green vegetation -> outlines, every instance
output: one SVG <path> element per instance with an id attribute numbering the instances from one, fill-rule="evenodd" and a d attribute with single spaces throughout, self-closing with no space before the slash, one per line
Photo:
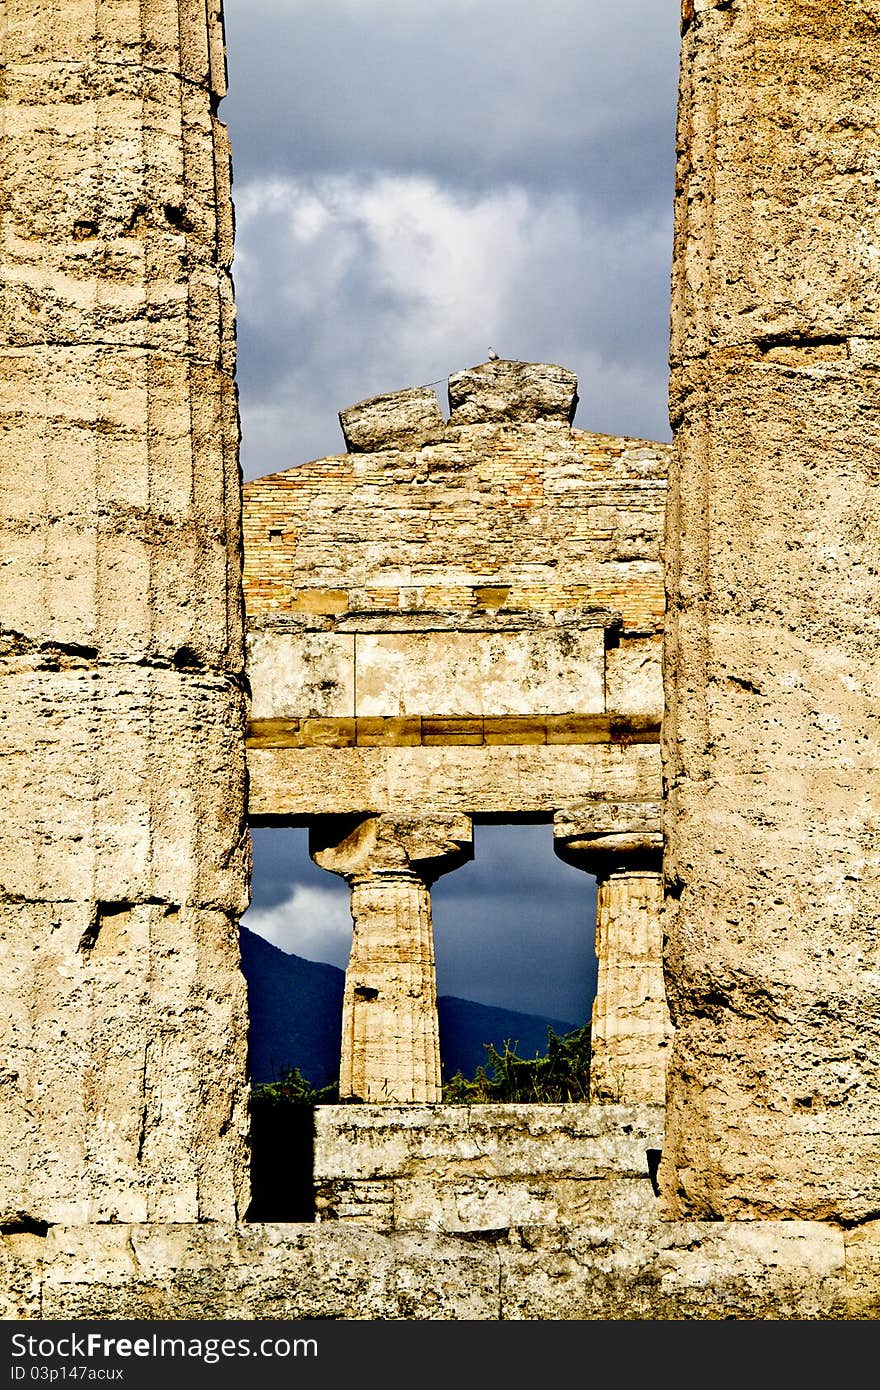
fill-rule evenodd
<path id="1" fill-rule="evenodd" d="M 453 1104 L 473 1104 L 499 1102 L 528 1103 L 580 1102 L 589 1100 L 590 1028 L 588 1024 L 561 1036 L 549 1029 L 546 1055 L 530 1059 L 521 1058 L 516 1051 L 517 1044 L 507 1039 L 502 1053 L 492 1044 L 484 1044 L 488 1059 L 470 1080 L 459 1071 L 443 1087 L 442 1102 Z M 338 1081 L 316 1089 L 295 1065 L 287 1070 L 276 1080 L 253 1088 L 251 1103 L 252 1118 L 271 1126 L 273 1113 L 339 1102 Z"/>
<path id="2" fill-rule="evenodd" d="M 278 1080 L 257 1086 L 252 1090 L 251 1105 L 252 1114 L 256 1112 L 270 1112 L 278 1107 L 301 1106 L 314 1106 L 318 1104 L 333 1104 L 338 1102 L 338 1081 L 317 1089 L 303 1076 L 298 1067 L 293 1067 L 286 1070 Z"/>
<path id="3" fill-rule="evenodd" d="M 470 1104 L 500 1102 L 529 1103 L 584 1102 L 589 1100 L 590 1027 L 589 1023 L 564 1035 L 557 1035 L 552 1028 L 548 1029 L 547 1055 L 529 1060 L 518 1057 L 515 1044 L 507 1040 L 502 1054 L 491 1044 L 485 1045 L 488 1056 L 487 1064 L 478 1068 L 473 1081 L 458 1073 L 443 1087 L 443 1102 L 453 1104 Z"/>

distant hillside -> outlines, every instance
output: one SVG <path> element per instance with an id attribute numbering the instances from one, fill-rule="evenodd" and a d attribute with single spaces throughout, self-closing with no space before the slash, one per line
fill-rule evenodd
<path id="1" fill-rule="evenodd" d="M 283 951 L 244 927 L 240 930 L 243 967 L 248 986 L 250 1021 L 250 1062 L 253 1081 L 258 1084 L 277 1079 L 287 1067 L 295 1066 L 317 1088 L 338 1078 L 344 972 L 335 966 L 310 961 Z M 563 1035 L 577 1024 L 498 1008 L 444 995 L 438 1000 L 441 1058 L 444 1081 L 459 1071 L 470 1078 L 486 1059 L 484 1044 L 491 1043 L 501 1051 L 509 1039 L 523 1058 L 533 1058 L 546 1052 L 548 1027 Z"/>

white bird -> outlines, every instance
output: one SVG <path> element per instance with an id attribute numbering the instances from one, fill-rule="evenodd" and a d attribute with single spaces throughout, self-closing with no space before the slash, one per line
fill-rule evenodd
<path id="1" fill-rule="evenodd" d="M 488 359 L 494 361 L 500 360 L 499 355 L 494 349 L 491 345 L 488 349 Z"/>

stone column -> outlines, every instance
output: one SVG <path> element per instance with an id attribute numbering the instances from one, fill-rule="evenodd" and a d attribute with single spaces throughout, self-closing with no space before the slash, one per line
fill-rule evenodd
<path id="1" fill-rule="evenodd" d="M 598 889 L 596 940 L 598 980 L 591 1027 L 590 1101 L 600 1103 L 664 1103 L 666 1062 L 672 1033 L 664 988 L 660 912 L 662 901 L 661 855 L 662 839 L 659 827 L 659 806 L 652 804 L 597 804 L 578 812 L 559 813 L 554 820 L 554 847 L 562 859 L 596 876 Z"/>
<path id="2" fill-rule="evenodd" d="M 344 877 L 351 887 L 353 942 L 345 984 L 340 1072 L 340 1098 L 376 1103 L 440 1102 L 441 1080 L 434 952 L 429 887 L 436 878 L 472 857 L 472 828 L 468 817 L 453 816 L 422 821 L 396 821 L 382 814 L 347 824 L 333 820 L 316 824 L 311 833 L 311 855 L 320 866 Z"/>
<path id="3" fill-rule="evenodd" d="M 866 1220 L 880 1211 L 880 988 L 880 799 L 878 795 L 880 679 L 880 297 L 876 231 L 880 209 L 880 32 L 876 4 L 817 0 L 687 0 L 684 9 L 672 318 L 671 416 L 675 433 L 667 528 L 666 714 L 664 718 L 667 980 L 675 1028 L 660 1186 L 665 1213 L 674 1217 Z"/>
<path id="4" fill-rule="evenodd" d="M 0 844 L 0 1218 L 13 1227 L 40 1223 L 231 1220 L 248 1198 L 246 995 L 239 959 L 237 916 L 246 907 L 249 846 L 245 817 L 243 638 L 240 590 L 240 496 L 231 265 L 230 153 L 215 112 L 226 85 L 219 0 L 7 0 L 0 8 L 0 206 L 0 419 L 4 436 L 0 461 L 0 675 L 3 687 L 0 758 L 5 771 Z"/>

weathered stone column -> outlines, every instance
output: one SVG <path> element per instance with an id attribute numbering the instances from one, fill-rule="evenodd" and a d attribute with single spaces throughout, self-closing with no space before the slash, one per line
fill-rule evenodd
<path id="1" fill-rule="evenodd" d="M 596 876 L 598 888 L 596 942 L 598 977 L 591 1027 L 590 1100 L 596 1102 L 664 1104 L 665 1074 L 671 1031 L 664 987 L 660 917 L 662 899 L 660 811 L 659 805 L 598 803 L 579 812 L 557 814 L 554 823 L 554 846 L 560 858 Z"/>
<path id="2" fill-rule="evenodd" d="M 880 1210 L 880 743 L 877 714 L 880 703 L 880 296 L 876 229 L 880 212 L 880 29 L 876 4 L 855 0 L 689 0 L 684 5 L 673 309 L 671 411 L 676 441 L 667 529 L 666 715 L 664 721 L 667 979 L 675 1031 L 660 1186 L 665 1209 L 671 1216 L 866 1220 Z"/>
<path id="3" fill-rule="evenodd" d="M 0 841 L 0 1217 L 9 1224 L 235 1219 L 248 1197 L 246 995 L 239 964 L 237 917 L 247 904 L 242 613 L 240 598 L 240 498 L 231 263 L 230 159 L 226 131 L 213 114 L 226 86 L 219 0 L 7 0 L 0 8 L 0 207 L 0 413 L 4 446 L 0 455 L 2 762 L 6 771 Z"/>
<path id="4" fill-rule="evenodd" d="M 343 876 L 351 887 L 353 941 L 344 992 L 340 1080 L 340 1099 L 356 1098 L 371 1103 L 440 1102 L 441 1080 L 434 952 L 429 889 L 433 880 L 472 857 L 472 827 L 467 816 L 451 816 L 416 822 L 395 821 L 386 816 L 373 816 L 355 823 L 321 822 L 311 832 L 311 854 L 319 866 Z"/>

